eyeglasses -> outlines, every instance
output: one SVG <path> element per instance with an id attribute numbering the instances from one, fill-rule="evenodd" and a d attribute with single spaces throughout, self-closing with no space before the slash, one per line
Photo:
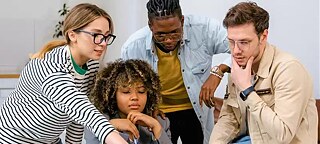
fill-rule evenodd
<path id="1" fill-rule="evenodd" d="M 237 47 L 242 50 L 248 49 L 250 48 L 250 44 L 252 41 L 253 40 L 245 41 L 246 40 L 235 41 L 230 39 L 226 39 L 224 43 L 228 45 L 230 48 L 230 49 L 234 49 L 235 48 L 235 44 L 237 44 Z"/>
<path id="2" fill-rule="evenodd" d="M 170 39 L 175 42 L 180 41 L 182 38 L 182 33 L 170 33 L 166 34 L 154 34 L 154 39 L 159 43 L 163 43 L 166 41 L 164 40 Z"/>
<path id="3" fill-rule="evenodd" d="M 108 44 L 106 45 L 111 45 L 116 37 L 115 35 L 111 34 L 105 35 L 98 33 L 90 32 L 82 30 L 76 30 L 76 32 L 82 32 L 90 35 L 93 36 L 94 39 L 93 40 L 94 43 L 98 45 L 99 44 L 100 44 L 104 41 Z"/>

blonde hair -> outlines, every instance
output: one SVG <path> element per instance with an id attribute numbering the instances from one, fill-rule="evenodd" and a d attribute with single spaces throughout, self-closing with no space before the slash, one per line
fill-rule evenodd
<path id="1" fill-rule="evenodd" d="M 82 28 L 86 26 L 93 21 L 101 17 L 103 17 L 107 19 L 109 23 L 110 32 L 113 33 L 114 29 L 113 23 L 111 17 L 107 12 L 95 5 L 87 3 L 81 3 L 83 4 L 79 4 L 72 8 L 65 18 L 64 22 L 63 31 L 63 35 L 65 39 L 66 40 L 54 40 L 49 42 L 41 48 L 42 49 L 30 57 L 32 58 L 30 59 L 39 58 L 43 58 L 46 53 L 57 47 L 62 46 L 68 44 L 70 44 L 70 39 L 68 36 L 68 32 L 73 31 L 75 31 Z"/>

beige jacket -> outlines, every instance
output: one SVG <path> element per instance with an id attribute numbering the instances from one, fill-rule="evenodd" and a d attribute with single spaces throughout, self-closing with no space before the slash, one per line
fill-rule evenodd
<path id="1" fill-rule="evenodd" d="M 254 78 L 256 91 L 251 93 L 248 97 L 246 101 L 242 101 L 239 95 L 240 91 L 235 86 L 229 77 L 227 93 L 224 101 L 218 121 L 214 128 L 210 138 L 210 144 L 225 144 L 230 142 L 235 138 L 239 136 L 249 134 L 253 144 L 258 144 L 262 143 L 267 144 L 317 144 L 317 134 L 318 122 L 317 111 L 313 94 L 313 88 L 312 79 L 301 63 L 296 59 L 285 53 L 280 51 L 272 45 L 267 44 L 266 48 L 262 57 L 258 71 Z"/>

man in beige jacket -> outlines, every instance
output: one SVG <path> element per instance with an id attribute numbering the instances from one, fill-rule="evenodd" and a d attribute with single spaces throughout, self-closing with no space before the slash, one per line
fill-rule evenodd
<path id="1" fill-rule="evenodd" d="M 221 144 L 232 143 L 245 136 L 250 137 L 251 143 L 258 144 L 262 143 L 269 144 L 294 144 L 298 143 L 309 144 L 313 144 L 317 143 L 317 132 L 318 124 L 317 113 L 313 91 L 312 79 L 302 64 L 296 59 L 290 55 L 281 51 L 267 42 L 269 22 L 269 16 L 268 12 L 252 2 L 242 2 L 230 8 L 222 24 L 227 28 L 228 38 L 226 41 L 230 46 L 232 57 L 232 64 L 231 75 L 229 78 L 227 91 L 218 121 L 213 130 L 210 140 L 210 144 L 221 143 Z"/>

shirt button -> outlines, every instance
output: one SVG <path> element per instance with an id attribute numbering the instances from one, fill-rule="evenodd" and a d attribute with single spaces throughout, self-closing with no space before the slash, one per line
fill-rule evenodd
<path id="1" fill-rule="evenodd" d="M 196 104 L 196 102 L 193 102 L 193 104 Z"/>
<path id="2" fill-rule="evenodd" d="M 180 55 L 180 52 L 177 54 Z"/>
<path id="3" fill-rule="evenodd" d="M 182 69 L 182 73 L 183 72 L 186 70 Z"/>
<path id="4" fill-rule="evenodd" d="M 201 116 L 198 117 L 201 118 Z"/>
<path id="5" fill-rule="evenodd" d="M 190 87 L 187 87 L 187 89 L 190 89 Z"/>
<path id="6" fill-rule="evenodd" d="M 204 70 L 205 69 L 201 69 L 202 73 Z"/>

